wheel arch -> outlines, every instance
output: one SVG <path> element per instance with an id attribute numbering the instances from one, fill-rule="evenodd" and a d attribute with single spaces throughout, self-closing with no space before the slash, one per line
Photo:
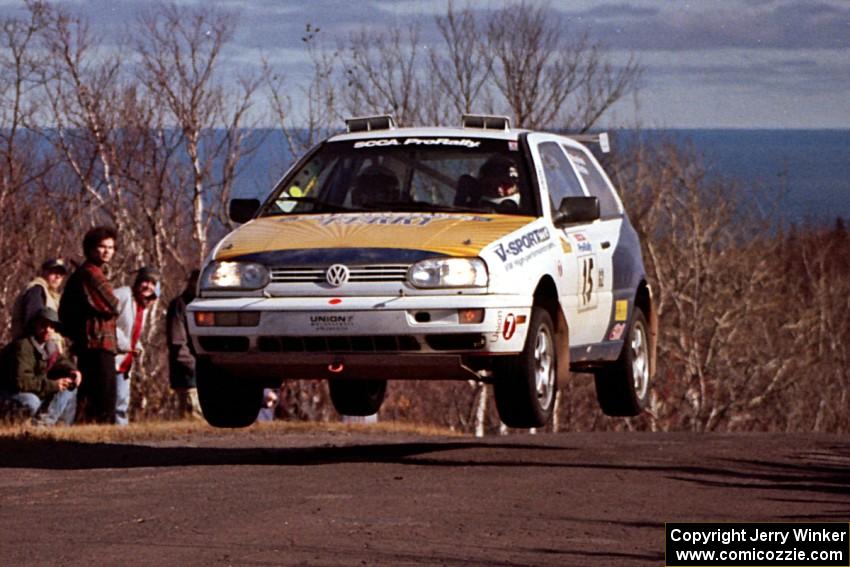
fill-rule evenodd
<path id="1" fill-rule="evenodd" d="M 555 338 L 557 353 L 557 367 L 556 371 L 558 383 L 563 383 L 569 377 L 570 363 L 569 336 L 569 326 L 559 301 L 559 297 L 556 285 L 553 279 L 547 275 L 538 282 L 534 292 L 534 305 L 542 308 L 548 312 L 555 326 Z"/>
<path id="2" fill-rule="evenodd" d="M 646 317 L 649 328 L 650 350 L 650 377 L 654 377 L 656 368 L 657 356 L 657 344 L 659 323 L 657 310 L 653 298 L 653 294 L 651 286 L 643 279 L 639 285 L 636 293 L 634 302 L 635 306 L 640 308 Z"/>

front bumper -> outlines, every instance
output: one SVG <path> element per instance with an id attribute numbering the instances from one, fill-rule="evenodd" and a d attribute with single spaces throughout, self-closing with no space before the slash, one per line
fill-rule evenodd
<path id="1" fill-rule="evenodd" d="M 196 352 L 217 365 L 236 373 L 268 378 L 275 376 L 306 378 L 353 377 L 468 379 L 476 376 L 465 363 L 469 356 L 481 357 L 519 353 L 524 345 L 532 298 L 516 295 L 436 296 L 237 298 L 203 298 L 194 300 L 188 308 L 188 324 Z M 195 317 L 195 312 L 255 312 L 260 314 L 257 326 L 198 326 Z M 464 309 L 482 309 L 485 315 L 480 323 L 464 324 L 459 321 L 458 311 Z"/>

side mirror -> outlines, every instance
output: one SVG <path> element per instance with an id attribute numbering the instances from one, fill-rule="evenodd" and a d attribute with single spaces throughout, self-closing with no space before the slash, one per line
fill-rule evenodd
<path id="1" fill-rule="evenodd" d="M 237 223 L 244 223 L 252 219 L 262 204 L 258 199 L 232 199 L 229 203 L 229 216 L 231 220 Z"/>
<path id="2" fill-rule="evenodd" d="M 590 197 L 565 197 L 561 202 L 558 210 L 553 221 L 556 227 L 562 227 L 570 224 L 591 222 L 600 218 L 600 209 L 598 197 L 592 196 Z"/>

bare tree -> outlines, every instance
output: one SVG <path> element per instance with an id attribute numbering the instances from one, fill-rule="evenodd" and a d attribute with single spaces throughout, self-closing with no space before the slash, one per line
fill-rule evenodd
<path id="1" fill-rule="evenodd" d="M 447 97 L 455 116 L 446 118 L 454 121 L 459 115 L 482 111 L 481 104 L 492 70 L 492 55 L 484 46 L 482 32 L 474 14 L 469 5 L 458 11 L 450 0 L 445 15 L 436 17 L 436 24 L 444 43 L 445 53 L 433 48 L 430 53 L 430 73 L 434 80 L 434 84 L 441 94 L 440 99 Z"/>
<path id="2" fill-rule="evenodd" d="M 295 81 L 274 71 L 268 63 L 264 63 L 264 74 L 270 107 L 273 115 L 285 138 L 289 154 L 294 157 L 300 155 L 326 137 L 342 123 L 338 107 L 339 103 L 335 81 L 339 63 L 339 51 L 328 49 L 321 40 L 320 29 L 308 23 L 301 39 L 307 51 L 312 67 L 312 76 L 303 84 L 299 83 L 294 89 L 289 85 Z M 295 92 L 299 105 L 293 104 L 291 92 Z"/>
<path id="3" fill-rule="evenodd" d="M 850 298 L 850 238 L 839 222 L 833 231 L 812 227 L 800 234 L 791 234 L 779 239 L 777 259 L 784 271 L 780 280 L 781 294 L 775 298 L 784 315 L 774 332 L 774 356 L 784 356 L 793 373 L 792 384 L 784 403 L 782 419 L 773 418 L 784 425 L 784 430 L 848 431 L 846 408 L 850 391 Z"/>
<path id="4" fill-rule="evenodd" d="M 212 226 L 223 226 L 224 202 L 230 192 L 241 157 L 249 150 L 242 128 L 257 81 L 251 77 L 240 78 L 232 91 L 211 82 L 201 69 L 202 62 L 212 74 L 217 58 L 203 59 L 204 20 L 185 20 L 200 27 L 188 48 L 179 35 L 172 44 L 159 45 L 160 50 L 176 45 L 176 63 L 169 69 L 187 71 L 182 79 L 204 77 L 182 91 L 181 74 L 175 74 L 171 92 L 189 96 L 186 108 L 167 104 L 167 90 L 153 90 L 130 71 L 124 52 L 109 56 L 97 52 L 102 40 L 90 32 L 86 21 L 61 8 L 33 2 L 29 6 L 34 32 L 19 23 L 14 41 L 36 41 L 44 59 L 27 67 L 19 56 L 16 71 L 11 58 L 0 80 L 18 75 L 19 91 L 28 84 L 36 85 L 40 114 L 25 115 L 14 100 L 23 98 L 14 94 L 1 102 L 0 113 L 26 117 L 27 133 L 37 132 L 42 136 L 41 147 L 54 153 L 43 164 L 62 163 L 47 170 L 44 179 L 32 179 L 21 189 L 39 198 L 25 200 L 16 218 L 42 230 L 17 230 L 17 250 L 26 250 L 26 262 L 37 265 L 45 256 L 41 248 L 53 248 L 52 257 L 61 246 L 78 253 L 80 234 L 95 222 L 110 222 L 119 228 L 122 244 L 116 263 L 116 286 L 130 270 L 147 264 L 183 270 L 199 263 Z M 160 381 L 137 381 L 137 401 L 153 404 L 149 411 L 159 412 L 168 394 Z M 153 22 L 168 21 L 182 31 L 181 12 L 171 6 L 149 14 Z M 143 374 L 156 375 L 163 371 L 165 358 L 154 348 L 141 369 Z M 187 187 L 201 188 L 201 224 L 193 223 L 197 201 Z M 162 309 L 157 308 L 146 339 L 155 343 L 160 338 L 155 331 Z M 31 150 L 26 161 L 33 172 L 41 153 Z M 173 295 L 182 281 L 166 281 L 165 296 Z M 141 35 L 133 44 L 144 45 L 149 36 Z M 192 116 L 192 105 L 196 101 L 202 112 Z M 52 215 L 78 221 L 60 223 Z M 15 145 L 21 147 L 21 135 L 16 132 Z M 216 43 L 213 52 L 217 55 L 221 46 Z"/>
<path id="5" fill-rule="evenodd" d="M 90 224 L 105 219 L 117 226 L 129 225 L 126 203 L 127 195 L 118 170 L 119 156 L 116 151 L 116 139 L 121 137 L 119 116 L 121 57 L 117 54 L 99 60 L 94 53 L 100 40 L 92 35 L 86 22 L 60 8 L 50 8 L 44 12 L 44 28 L 41 38 L 44 49 L 50 56 L 49 61 L 41 69 L 41 84 L 50 127 L 44 130 L 46 139 L 52 143 L 78 181 Z"/>
<path id="6" fill-rule="evenodd" d="M 775 228 L 740 198 L 741 192 L 734 184 L 718 179 L 708 179 L 699 158 L 693 152 L 671 144 L 653 148 L 639 145 L 615 171 L 644 245 L 644 253 L 655 294 L 660 321 L 659 366 L 650 408 L 653 428 L 706 430 L 775 427 L 784 422 L 784 417 L 771 412 L 785 403 L 811 349 L 805 345 L 806 335 L 794 332 L 792 309 L 782 301 L 782 242 L 772 235 Z"/>
<path id="7" fill-rule="evenodd" d="M 35 266 L 29 265 L 33 253 L 44 253 L 31 240 L 23 247 L 19 236 L 29 233 L 27 223 L 31 218 L 33 198 L 20 198 L 25 195 L 33 197 L 39 183 L 49 172 L 54 163 L 39 149 L 38 139 L 28 127 L 33 121 L 34 112 L 30 94 L 35 85 L 40 60 L 34 45 L 42 24 L 42 5 L 33 3 L 27 19 L 7 17 L 0 20 L 0 210 L 4 211 L 4 222 L 0 224 L 0 261 L 9 275 L 30 273 Z M 6 277 L 0 283 L 0 338 L 5 333 L 8 309 L 20 282 L 18 277 Z"/>
<path id="8" fill-rule="evenodd" d="M 493 62 L 493 80 L 517 126 L 528 128 L 561 129 L 585 131 L 593 127 L 610 106 L 634 87 L 638 74 L 638 66 L 632 58 L 619 70 L 605 60 L 602 48 L 583 35 L 570 44 L 566 39 L 565 24 L 547 5 L 523 1 L 518 5 L 507 5 L 487 18 L 486 33 L 486 47 Z"/>
<path id="9" fill-rule="evenodd" d="M 185 8 L 163 3 L 154 10 L 142 14 L 139 19 L 139 33 L 133 44 L 141 60 L 137 76 L 158 103 L 168 110 L 175 126 L 182 134 L 182 143 L 191 173 L 192 215 L 192 236 L 197 248 L 194 264 L 199 265 L 209 247 L 208 237 L 215 221 L 226 223 L 224 212 L 235 178 L 240 160 L 250 151 L 245 138 L 248 114 L 261 78 L 250 73 L 238 75 L 234 83 L 227 86 L 219 75 L 223 47 L 232 39 L 235 21 L 232 14 L 207 8 Z"/>
<path id="10" fill-rule="evenodd" d="M 392 114 L 398 120 L 400 125 L 414 125 L 422 122 L 423 115 L 422 100 L 423 87 L 420 75 L 421 49 L 419 43 L 420 27 L 414 23 L 406 27 L 395 25 L 384 31 L 361 30 L 350 37 L 346 48 L 343 52 L 344 76 L 342 85 L 346 92 L 345 107 L 350 115 L 373 114 Z"/>

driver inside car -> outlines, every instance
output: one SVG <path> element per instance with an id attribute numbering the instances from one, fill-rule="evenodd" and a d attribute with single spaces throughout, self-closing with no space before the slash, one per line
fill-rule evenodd
<path id="1" fill-rule="evenodd" d="M 368 206 L 370 204 L 393 203 L 401 201 L 398 179 L 391 169 L 378 165 L 371 165 L 363 170 L 356 178 L 351 194 L 351 202 L 353 206 L 358 207 Z"/>
<path id="2" fill-rule="evenodd" d="M 503 156 L 493 156 L 482 165 L 479 171 L 479 180 L 482 203 L 489 203 L 495 206 L 498 211 L 518 210 L 520 206 L 519 176 L 517 167 L 513 160 Z"/>

